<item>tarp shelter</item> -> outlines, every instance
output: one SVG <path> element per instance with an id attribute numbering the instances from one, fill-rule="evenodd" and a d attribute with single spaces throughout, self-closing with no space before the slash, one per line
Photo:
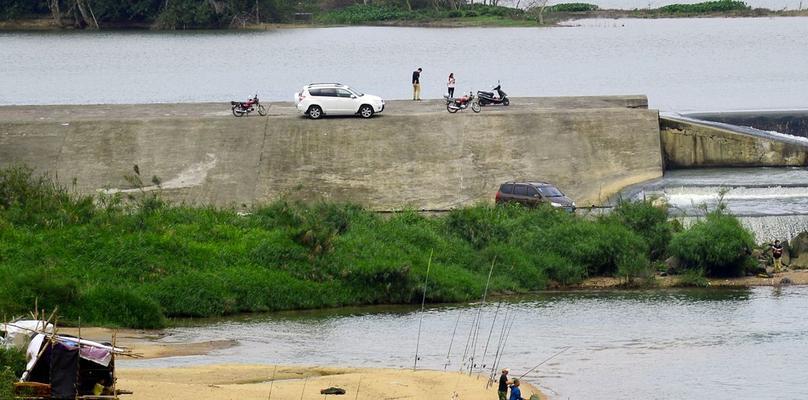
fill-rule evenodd
<path id="1" fill-rule="evenodd" d="M 3 344 L 9 347 L 27 348 L 27 367 L 20 380 L 18 398 L 26 398 L 75 399 L 79 398 L 87 399 L 116 398 L 113 392 L 114 374 L 114 354 L 129 354 L 128 350 L 110 345 L 69 336 L 52 334 L 54 328 L 47 329 L 44 323 L 38 325 L 20 324 L 21 321 L 0 326 L 7 333 Z M 31 388 L 37 388 L 37 394 L 22 393 Z M 9 329 L 17 333 L 10 341 L 8 335 Z M 25 341 L 19 336 L 26 336 Z M 43 396 L 43 389 L 48 395 Z"/>

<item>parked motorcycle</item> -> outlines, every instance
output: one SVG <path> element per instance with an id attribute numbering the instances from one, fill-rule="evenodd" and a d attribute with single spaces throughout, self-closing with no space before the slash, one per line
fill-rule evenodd
<path id="1" fill-rule="evenodd" d="M 456 98 L 452 98 L 447 95 L 443 97 L 446 99 L 447 107 L 447 111 L 450 113 L 455 113 L 460 110 L 463 110 L 469 107 L 476 113 L 478 113 L 481 111 L 481 107 L 479 103 L 476 99 L 472 92 L 470 92 L 469 95 Z"/>
<path id="2" fill-rule="evenodd" d="M 231 109 L 234 116 L 239 117 L 249 113 L 257 110 L 258 114 L 262 116 L 266 116 L 267 112 L 264 106 L 260 104 L 257 94 L 246 102 L 231 101 Z"/>
<path id="3" fill-rule="evenodd" d="M 510 103 L 506 93 L 501 90 L 501 85 L 499 84 L 495 87 L 494 87 L 492 92 L 484 91 L 478 91 L 477 94 L 479 101 L 480 105 L 483 106 L 490 104 L 501 104 L 507 107 Z"/>

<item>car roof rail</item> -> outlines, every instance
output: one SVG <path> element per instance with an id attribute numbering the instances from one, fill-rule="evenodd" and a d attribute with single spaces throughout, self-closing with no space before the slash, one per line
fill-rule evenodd
<path id="1" fill-rule="evenodd" d="M 340 83 L 333 82 L 331 83 L 311 83 L 306 86 L 313 86 L 326 85 L 343 86 L 345 86 Z"/>

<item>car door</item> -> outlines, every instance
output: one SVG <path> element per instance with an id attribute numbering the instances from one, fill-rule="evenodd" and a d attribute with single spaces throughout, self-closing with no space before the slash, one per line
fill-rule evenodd
<path id="1" fill-rule="evenodd" d="M 340 114 L 339 109 L 339 100 L 337 97 L 336 88 L 323 88 L 319 90 L 319 101 L 322 105 L 324 113 L 332 115 Z"/>
<path id="2" fill-rule="evenodd" d="M 542 197 L 538 190 L 533 186 L 527 186 L 527 195 L 525 199 L 525 204 L 528 204 L 534 206 L 538 205 L 542 201 Z"/>
<path id="3" fill-rule="evenodd" d="M 528 204 L 527 199 L 528 199 L 527 194 L 527 186 L 522 184 L 515 184 L 513 190 L 513 197 L 515 201 L 521 204 L 526 205 Z"/>
<path id="4" fill-rule="evenodd" d="M 340 114 L 355 114 L 358 110 L 358 106 L 356 103 L 356 97 L 349 91 L 345 89 L 341 88 L 336 88 L 336 101 L 338 109 Z"/>

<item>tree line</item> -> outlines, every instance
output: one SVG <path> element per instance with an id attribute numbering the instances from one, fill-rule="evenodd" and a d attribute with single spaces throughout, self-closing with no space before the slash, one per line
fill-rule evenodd
<path id="1" fill-rule="evenodd" d="M 85 29 L 97 29 L 107 27 L 128 27 L 149 26 L 159 29 L 211 28 L 217 28 L 242 25 L 247 23 L 284 22 L 292 19 L 295 12 L 308 10 L 315 2 L 311 0 L 294 1 L 290 0 L 0 0 L 0 19 L 9 20 L 32 18 L 52 18 L 58 26 Z"/>
<path id="2" fill-rule="evenodd" d="M 13 20 L 33 18 L 51 18 L 57 26 L 66 28 L 91 29 L 139 27 L 151 27 L 157 29 L 180 29 L 237 27 L 255 23 L 273 23 L 292 22 L 299 16 L 307 19 L 322 13 L 359 5 L 385 7 L 410 11 L 427 11 L 458 10 L 462 7 L 475 4 L 493 6 L 498 6 L 499 0 L 0 0 L 0 20 Z M 546 0 L 517 0 L 516 4 L 540 1 L 546 4 Z"/>

